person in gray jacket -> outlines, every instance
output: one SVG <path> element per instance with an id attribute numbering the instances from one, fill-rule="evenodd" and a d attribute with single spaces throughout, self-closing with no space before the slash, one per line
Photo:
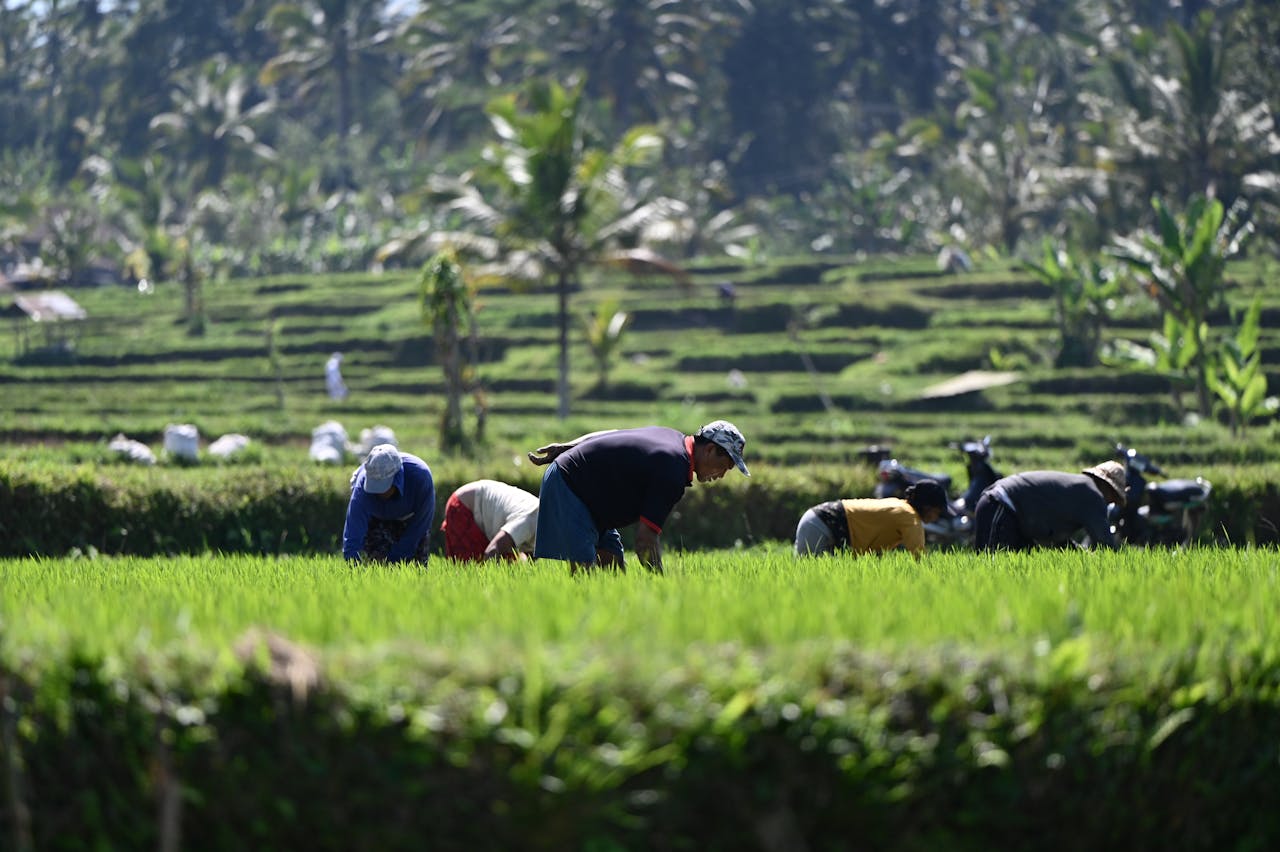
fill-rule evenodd
<path id="1" fill-rule="evenodd" d="M 1004 477 L 985 489 L 975 506 L 975 549 L 979 551 L 1004 550 L 1026 550 L 1036 547 L 1067 547 L 1081 530 L 1085 531 L 1094 546 L 1117 547 L 1108 518 L 1108 503 L 1125 504 L 1125 469 L 1118 462 L 1108 461 L 1086 469 L 1079 474 L 1055 471 L 1030 471 Z"/>

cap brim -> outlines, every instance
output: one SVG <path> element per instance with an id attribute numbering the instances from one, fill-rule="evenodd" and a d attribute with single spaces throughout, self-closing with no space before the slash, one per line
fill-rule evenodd
<path id="1" fill-rule="evenodd" d="M 734 461 L 736 467 L 744 476 L 750 477 L 750 473 L 744 461 L 739 457 L 734 457 L 731 455 Z"/>
<path id="2" fill-rule="evenodd" d="M 395 480 L 394 476 L 383 479 L 374 479 L 366 476 L 363 487 L 366 492 L 373 494 L 380 494 L 384 493 L 391 488 Z"/>

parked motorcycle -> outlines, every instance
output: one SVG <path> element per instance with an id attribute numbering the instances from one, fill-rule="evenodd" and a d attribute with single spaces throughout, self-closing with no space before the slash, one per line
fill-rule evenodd
<path id="1" fill-rule="evenodd" d="M 1165 476 L 1164 472 L 1150 457 L 1122 444 L 1116 443 L 1115 458 L 1126 466 L 1126 505 L 1122 508 L 1111 506 L 1112 521 L 1117 540 L 1141 546 L 1160 545 L 1187 545 L 1196 540 L 1212 489 L 1211 483 L 1200 477 L 1193 479 L 1166 479 L 1160 482 L 1148 481 L 1148 476 Z"/>
<path id="2" fill-rule="evenodd" d="M 954 509 L 972 517 L 978 499 L 983 491 L 1002 476 L 990 463 L 991 449 L 991 435 L 986 435 L 980 441 L 968 440 L 958 443 L 951 443 L 949 446 L 965 454 L 967 461 L 966 465 L 969 485 L 964 494 L 953 502 Z"/>

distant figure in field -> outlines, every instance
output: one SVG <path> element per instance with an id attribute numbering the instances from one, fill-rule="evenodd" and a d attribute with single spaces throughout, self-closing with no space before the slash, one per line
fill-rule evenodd
<path id="1" fill-rule="evenodd" d="M 1001 478 L 984 490 L 975 507 L 975 549 L 980 551 L 1003 550 L 1019 551 L 1039 547 L 1063 547 L 1069 545 L 1077 533 L 1085 530 L 1094 545 L 1117 548 L 1107 514 L 1108 503 L 1125 504 L 1126 478 L 1124 466 L 1114 461 L 1107 461 L 1076 474 L 1056 471 L 1029 471 Z"/>
<path id="2" fill-rule="evenodd" d="M 349 393 L 340 371 L 343 355 L 339 352 L 333 352 L 328 359 L 325 366 L 325 378 L 327 391 L 330 398 L 337 401 L 345 400 Z"/>
<path id="3" fill-rule="evenodd" d="M 531 555 L 534 547 L 538 513 L 538 497 L 513 485 L 489 479 L 483 479 L 470 482 L 458 488 L 447 500 L 441 527 L 445 540 L 445 556 L 462 561 L 480 561 L 492 559 L 520 559 Z"/>
<path id="4" fill-rule="evenodd" d="M 416 561 L 425 566 L 429 553 L 429 537 L 435 509 L 435 493 L 432 473 L 424 461 L 389 444 L 381 444 L 372 448 L 364 462 L 351 476 L 351 492 L 343 534 L 343 556 L 349 561 L 362 559 L 385 562 Z"/>
<path id="5" fill-rule="evenodd" d="M 846 550 L 854 554 L 887 551 L 901 546 L 919 559 L 925 551 L 925 538 L 923 525 L 953 514 L 944 488 L 933 479 L 924 479 L 908 487 L 903 498 L 880 498 L 846 499 L 823 502 L 805 511 L 797 525 L 794 547 L 797 556 L 816 555 Z"/>
<path id="6" fill-rule="evenodd" d="M 624 550 L 617 528 L 638 522 L 635 541 L 639 561 L 654 573 L 662 573 L 660 533 L 669 513 L 695 479 L 707 483 L 721 478 L 733 467 L 750 476 L 743 458 L 745 439 L 734 424 L 720 419 L 704 425 L 692 437 L 670 428 L 655 426 L 594 432 L 565 443 L 552 443 L 527 454 L 535 465 L 547 465 L 540 491 L 535 557 L 570 561 L 572 570 L 599 565 L 624 569 Z"/>

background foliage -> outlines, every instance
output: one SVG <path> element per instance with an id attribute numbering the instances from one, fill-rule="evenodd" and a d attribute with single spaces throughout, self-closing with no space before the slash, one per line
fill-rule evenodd
<path id="1" fill-rule="evenodd" d="M 1191 2 L 893 0 L 877 3 L 686 0 L 472 0 L 462 4 L 355 0 L 90 0 L 86 2 L 5 0 L 0 10 L 0 246 L 42 257 L 50 278 L 79 281 L 102 263 L 152 277 L 167 277 L 164 233 L 187 235 L 203 276 L 366 269 L 376 261 L 377 249 L 406 230 L 451 229 L 456 213 L 423 195 L 433 180 L 470 174 L 493 136 L 487 106 L 539 79 L 581 86 L 581 119 L 606 151 L 638 125 L 654 126 L 667 142 L 650 178 L 657 193 L 683 202 L 683 222 L 664 239 L 668 253 L 683 257 L 722 247 L 738 252 L 934 250 L 948 243 L 1009 253 L 1053 233 L 1093 246 L 1150 218 L 1149 198 L 1211 193 L 1228 206 L 1245 199 L 1269 242 L 1274 240 L 1280 148 L 1274 117 L 1280 107 L 1277 14 L 1265 0 L 1199 0 Z M 726 224 L 754 226 L 756 242 Z"/>

